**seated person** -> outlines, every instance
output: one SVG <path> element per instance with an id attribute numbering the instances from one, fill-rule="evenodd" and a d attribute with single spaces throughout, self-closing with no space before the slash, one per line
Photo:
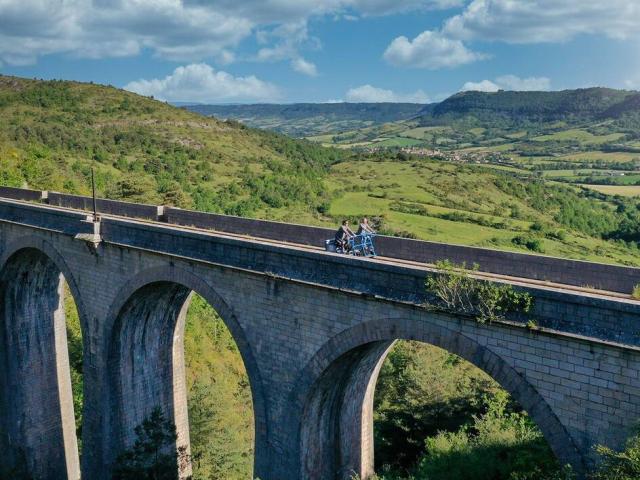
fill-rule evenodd
<path id="1" fill-rule="evenodd" d="M 369 225 L 367 217 L 363 217 L 359 225 L 359 228 L 356 235 L 374 234 L 376 233 L 374 229 Z"/>
<path id="2" fill-rule="evenodd" d="M 355 235 L 353 231 L 349 228 L 349 224 L 348 220 L 344 220 L 335 235 L 335 239 L 336 247 L 342 249 L 342 251 L 347 252 L 348 240 Z"/>

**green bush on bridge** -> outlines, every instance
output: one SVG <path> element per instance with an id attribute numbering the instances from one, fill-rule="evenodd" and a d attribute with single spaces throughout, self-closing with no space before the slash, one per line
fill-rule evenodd
<path id="1" fill-rule="evenodd" d="M 466 268 L 466 264 L 456 265 L 448 260 L 436 262 L 437 273 L 427 278 L 426 283 L 426 290 L 436 298 L 429 306 L 452 313 L 470 315 L 474 316 L 481 323 L 503 319 L 507 315 L 513 313 L 528 313 L 533 305 L 533 298 L 529 293 L 517 291 L 510 285 L 481 280 L 471 275 L 479 270 L 479 265 L 475 264 L 470 270 Z"/>

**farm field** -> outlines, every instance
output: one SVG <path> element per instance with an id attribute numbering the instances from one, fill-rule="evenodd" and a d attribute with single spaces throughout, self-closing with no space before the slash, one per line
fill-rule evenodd
<path id="1" fill-rule="evenodd" d="M 609 195 L 617 195 L 629 197 L 640 196 L 640 185 L 594 185 L 590 184 L 588 185 L 584 184 L 581 186 Z"/>
<path id="2" fill-rule="evenodd" d="M 622 133 L 613 133 L 606 135 L 595 135 L 587 131 L 579 129 L 570 129 L 568 130 L 562 130 L 556 133 L 535 137 L 534 136 L 533 140 L 542 142 L 554 140 L 574 140 L 588 144 L 599 144 L 618 140 L 624 136 Z"/>
<path id="3" fill-rule="evenodd" d="M 333 146 L 358 152 L 401 151 L 411 155 L 458 163 L 482 164 L 496 171 L 510 172 L 525 177 L 541 177 L 552 181 L 586 185 L 640 185 L 640 151 L 629 138 L 629 134 L 623 132 L 624 128 L 610 122 L 590 125 L 579 128 L 569 128 L 563 121 L 537 125 L 535 129 L 525 130 L 515 127 L 506 130 L 489 127 L 473 127 L 457 124 L 434 126 L 421 126 L 415 121 L 403 121 L 334 135 L 310 137 L 310 141 L 319 141 L 326 146 Z M 594 186 L 593 190 L 608 195 L 638 195 L 638 189 L 602 188 Z"/>

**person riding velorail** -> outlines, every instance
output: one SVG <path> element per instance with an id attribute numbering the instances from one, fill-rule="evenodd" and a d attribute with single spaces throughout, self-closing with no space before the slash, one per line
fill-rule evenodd
<path id="1" fill-rule="evenodd" d="M 375 231 L 370 225 L 367 217 L 363 217 L 359 225 L 359 228 L 357 232 L 357 235 L 362 235 L 373 234 L 377 233 Z"/>
<path id="2" fill-rule="evenodd" d="M 349 239 L 355 236 L 355 233 L 349 228 L 349 224 L 348 220 L 343 220 L 341 225 L 335 235 L 335 240 L 336 248 L 342 249 L 343 253 L 347 251 Z"/>

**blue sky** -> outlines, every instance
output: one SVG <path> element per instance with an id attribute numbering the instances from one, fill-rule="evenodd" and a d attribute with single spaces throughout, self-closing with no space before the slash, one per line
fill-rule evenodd
<path id="1" fill-rule="evenodd" d="M 499 89 L 542 90 L 598 86 L 640 89 L 640 2 L 632 0 L 357 0 L 0 0 L 0 73 L 29 77 L 70 79 L 110 84 L 164 100 L 212 103 L 364 101 L 436 101 L 465 88 L 492 91 Z"/>

